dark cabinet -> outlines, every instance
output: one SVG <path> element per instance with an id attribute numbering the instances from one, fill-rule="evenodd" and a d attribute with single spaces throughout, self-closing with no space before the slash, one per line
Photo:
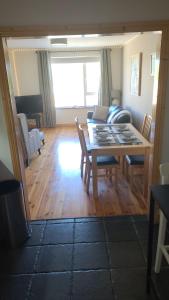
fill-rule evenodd
<path id="1" fill-rule="evenodd" d="M 23 203 L 23 191 L 21 182 L 15 179 L 11 172 L 6 168 L 2 162 L 0 162 L 0 240 L 1 244 L 6 244 L 13 248 L 14 248 L 22 244 L 30 235 L 29 223 L 26 219 L 25 209 Z"/>

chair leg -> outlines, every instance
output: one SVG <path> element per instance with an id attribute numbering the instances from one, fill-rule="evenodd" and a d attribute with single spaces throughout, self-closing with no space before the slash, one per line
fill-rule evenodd
<path id="1" fill-rule="evenodd" d="M 133 190 L 133 170 L 132 166 L 129 166 L 128 169 L 129 178 L 129 182 L 131 190 Z"/>
<path id="2" fill-rule="evenodd" d="M 41 155 L 41 151 L 39 147 L 38 151 L 39 155 Z"/>
<path id="3" fill-rule="evenodd" d="M 89 168 L 91 167 L 87 168 L 87 182 L 86 186 L 87 194 L 89 194 L 89 190 L 90 178 L 91 168 Z M 87 167 L 87 166 L 86 165 L 86 167 Z"/>
<path id="4" fill-rule="evenodd" d="M 85 170 L 84 182 L 86 185 L 87 179 L 87 175 L 88 169 L 87 171 L 88 165 L 87 167 L 87 163 L 86 161 Z"/>
<path id="5" fill-rule="evenodd" d="M 118 171 L 117 167 L 113 168 L 116 170 L 114 170 L 115 172 L 114 176 L 115 174 L 115 185 L 117 188 L 118 177 L 117 179 L 118 175 Z"/>
<path id="6" fill-rule="evenodd" d="M 166 230 L 167 221 L 162 211 L 160 209 L 160 219 L 159 228 L 158 239 L 157 248 L 155 264 L 155 273 L 159 273 L 160 271 L 162 259 L 162 255 L 161 246 L 164 245 L 165 240 L 165 236 Z"/>
<path id="7" fill-rule="evenodd" d="M 112 184 L 112 169 L 110 169 L 109 172 L 109 179 Z"/>
<path id="8" fill-rule="evenodd" d="M 126 167 L 127 163 L 125 157 L 126 156 L 122 156 L 122 173 L 124 176 L 125 178 L 126 176 Z"/>
<path id="9" fill-rule="evenodd" d="M 127 162 L 126 160 L 125 163 L 125 172 L 127 181 L 130 181 L 130 167 Z"/>
<path id="10" fill-rule="evenodd" d="M 80 166 L 81 172 L 81 178 L 83 178 L 83 170 L 84 160 L 84 156 L 85 155 L 81 154 L 81 162 Z"/>

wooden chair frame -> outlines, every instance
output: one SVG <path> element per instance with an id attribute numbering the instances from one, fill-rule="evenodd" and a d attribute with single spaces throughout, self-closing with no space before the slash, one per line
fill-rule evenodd
<path id="1" fill-rule="evenodd" d="M 136 168 L 142 169 L 140 170 L 144 169 L 144 165 L 130 165 L 127 160 L 128 159 L 124 159 L 124 163 L 123 165 L 124 171 L 123 171 L 126 177 L 130 184 L 132 190 L 133 186 L 133 182 L 134 170 Z M 146 138 L 148 141 L 150 134 L 152 120 L 152 116 L 150 115 L 145 114 L 141 129 L 141 133 L 145 139 Z"/>
<path id="2" fill-rule="evenodd" d="M 86 171 L 86 154 L 84 150 L 83 143 L 80 132 L 79 127 L 80 124 L 79 123 L 78 117 L 76 115 L 75 119 L 75 123 L 77 130 L 80 143 L 81 149 L 81 158 L 80 167 L 81 173 L 81 177 L 82 179 L 84 177 L 84 181 L 85 183 L 86 181 L 87 176 Z M 90 149 L 87 149 L 87 154 L 89 155 L 90 153 Z M 84 169 L 85 167 L 85 178 L 84 176 Z"/>
<path id="3" fill-rule="evenodd" d="M 86 171 L 85 176 L 86 188 L 88 195 L 89 193 L 89 188 L 91 175 L 91 169 L 92 171 L 91 163 L 87 149 L 84 132 L 81 126 L 79 124 L 79 133 L 82 145 L 83 151 L 85 153 L 86 161 Z M 106 171 L 106 175 L 108 174 L 110 180 L 112 183 L 112 169 L 116 170 L 115 171 L 115 186 L 117 186 L 117 176 L 118 164 L 112 165 L 114 164 L 109 164 L 111 165 L 97 165 L 97 169 L 101 169 Z"/>

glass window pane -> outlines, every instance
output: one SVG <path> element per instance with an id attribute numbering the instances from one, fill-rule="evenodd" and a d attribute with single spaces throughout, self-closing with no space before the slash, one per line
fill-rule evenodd
<path id="1" fill-rule="evenodd" d="M 91 95 L 86 95 L 86 106 L 89 106 L 98 105 L 98 94 L 95 94 Z"/>
<path id="2" fill-rule="evenodd" d="M 86 77 L 87 89 L 87 93 L 92 93 L 90 92 L 98 93 L 100 77 L 100 62 L 88 62 L 90 63 L 86 63 Z"/>
<path id="3" fill-rule="evenodd" d="M 83 64 L 81 63 L 63 63 L 59 64 L 52 64 L 52 70 L 53 84 L 55 101 L 56 107 L 83 106 L 84 104 L 84 91 L 83 70 Z"/>

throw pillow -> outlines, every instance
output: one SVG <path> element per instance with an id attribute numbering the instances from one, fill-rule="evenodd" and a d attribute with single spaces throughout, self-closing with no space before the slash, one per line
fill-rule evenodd
<path id="1" fill-rule="evenodd" d="M 96 119 L 106 121 L 107 119 L 107 118 L 109 111 L 109 107 L 103 106 L 95 106 L 95 109 L 93 115 L 93 119 Z"/>

